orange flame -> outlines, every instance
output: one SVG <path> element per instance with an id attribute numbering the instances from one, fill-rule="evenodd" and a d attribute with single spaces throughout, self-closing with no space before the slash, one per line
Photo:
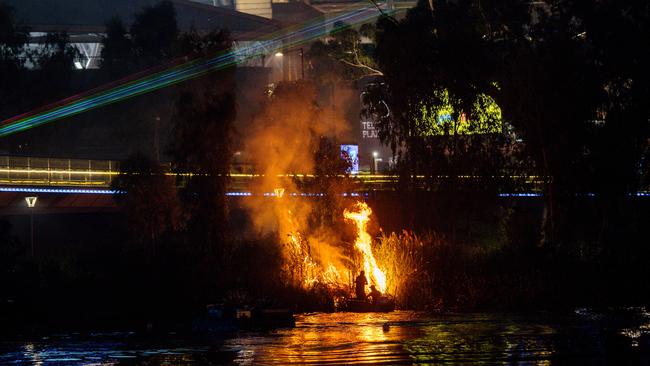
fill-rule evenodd
<path id="1" fill-rule="evenodd" d="M 371 208 L 366 203 L 360 202 L 356 204 L 357 211 L 352 211 L 344 210 L 344 219 L 353 220 L 357 227 L 357 237 L 355 243 L 355 247 L 363 254 L 364 268 L 365 273 L 370 276 L 370 281 L 378 287 L 379 291 L 384 292 L 386 291 L 386 275 L 378 266 L 372 252 L 371 243 L 372 241 L 370 235 L 366 232 L 367 223 L 372 212 Z"/>
<path id="2" fill-rule="evenodd" d="M 330 263 L 325 264 L 322 259 L 312 257 L 310 252 L 308 240 L 302 236 L 299 232 L 289 235 L 291 244 L 289 250 L 288 264 L 292 264 L 292 271 L 298 275 L 303 287 L 310 288 L 318 284 L 322 284 L 332 288 L 344 288 L 346 283 L 343 277 L 334 264 Z"/>

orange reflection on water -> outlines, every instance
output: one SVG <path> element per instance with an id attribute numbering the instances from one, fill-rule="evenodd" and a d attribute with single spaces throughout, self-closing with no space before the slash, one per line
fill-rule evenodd
<path id="1" fill-rule="evenodd" d="M 244 364 L 293 364 L 316 363 L 360 364 L 390 363 L 398 359 L 407 359 L 399 341 L 405 337 L 400 328 L 385 328 L 384 324 L 389 323 L 393 317 L 386 314 L 332 313 L 334 314 L 315 314 L 298 316 L 297 328 L 280 330 L 264 337 L 253 337 L 243 341 L 233 340 L 229 348 L 242 351 L 236 362 Z"/>
<path id="2" fill-rule="evenodd" d="M 461 364 L 465 363 L 488 364 L 525 361 L 529 364 L 546 365 L 556 352 L 552 340 L 555 333 L 554 328 L 532 322 L 495 315 L 466 315 L 433 317 L 422 313 L 404 312 L 395 312 L 386 314 L 370 313 L 311 314 L 298 316 L 296 328 L 287 329 L 230 340 L 226 346 L 227 350 L 238 352 L 237 364 L 405 364 Z"/>

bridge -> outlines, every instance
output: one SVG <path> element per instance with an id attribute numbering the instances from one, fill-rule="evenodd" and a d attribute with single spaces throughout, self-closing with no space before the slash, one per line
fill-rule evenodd
<path id="1" fill-rule="evenodd" d="M 114 209 L 115 205 L 112 199 L 111 181 L 120 174 L 118 161 L 60 158 L 13 156 L 0 156 L 0 211 L 5 213 L 24 210 L 24 196 L 35 195 L 40 197 L 39 205 L 45 205 L 57 211 L 89 209 L 93 210 Z M 398 176 L 386 174 L 362 174 L 348 176 L 353 190 L 350 194 L 359 195 L 374 191 L 387 191 L 394 190 L 398 182 Z M 252 183 L 261 176 L 252 172 L 252 167 L 247 165 L 234 165 L 229 180 L 228 196 L 250 196 Z M 538 177 L 508 177 L 508 179 L 518 180 L 530 189 L 537 189 L 544 182 Z M 304 182 L 314 178 L 314 175 L 302 174 L 286 175 L 286 176 Z M 167 175 L 175 176 L 169 163 L 163 164 Z M 415 180 L 417 185 L 424 186 L 425 176 L 416 176 Z M 469 180 L 481 178 L 473 176 L 463 176 L 459 179 Z M 266 195 L 272 196 L 274 192 L 265 192 Z M 448 177 L 440 176 L 441 180 Z"/>
<path id="2" fill-rule="evenodd" d="M 41 210 L 45 209 L 49 212 L 111 211 L 117 209 L 112 196 L 117 193 L 110 189 L 114 178 L 120 174 L 119 161 L 18 156 L 0 156 L 0 214 L 24 214 L 26 211 L 25 196 L 38 196 Z M 353 188 L 349 195 L 358 196 L 377 191 L 392 191 L 396 189 L 399 179 L 397 175 L 383 174 L 360 174 L 346 176 Z M 235 197 L 243 197 L 255 195 L 251 191 L 254 181 L 263 177 L 253 172 L 252 166 L 241 164 L 232 166 L 227 195 Z M 533 176 L 501 176 L 490 178 L 510 181 L 520 188 L 523 192 L 503 192 L 499 195 L 506 197 L 523 197 L 540 196 L 543 185 L 547 182 L 543 177 Z M 286 177 L 303 182 L 313 179 L 314 175 L 304 174 L 287 174 Z M 460 176 L 456 178 L 468 182 L 482 182 L 483 176 Z M 426 178 L 422 176 L 415 176 L 415 184 L 421 189 L 426 189 Z M 164 170 L 168 176 L 176 176 L 169 163 L 163 163 Z M 650 192 L 638 192 L 636 196 L 649 197 Z M 450 177 L 438 176 L 436 180 L 442 182 Z M 264 192 L 259 194 L 273 196 L 275 192 Z M 319 194 L 304 194 L 315 197 Z"/>
<path id="3" fill-rule="evenodd" d="M 106 190 L 110 188 L 112 180 L 119 174 L 119 161 L 59 158 L 49 158 L 6 156 L 0 156 L 0 192 L 2 187 L 39 187 L 44 190 L 49 189 L 63 193 L 65 188 Z M 367 174 L 361 173 L 349 176 L 356 192 L 364 192 L 378 190 L 394 190 L 399 177 L 395 175 L 385 174 Z M 262 176 L 253 172 L 253 168 L 249 165 L 234 165 L 230 174 L 230 192 L 247 192 L 252 181 Z M 539 176 L 511 176 L 507 179 L 518 180 L 528 186 L 534 186 L 544 183 Z M 284 176 L 304 181 L 314 178 L 311 174 L 288 174 Z M 172 171 L 170 163 L 162 163 L 167 175 L 176 176 Z M 425 176 L 416 176 L 415 180 L 417 185 L 424 185 Z M 468 180 L 482 178 L 478 176 L 460 176 L 459 179 Z M 438 176 L 441 180 L 449 177 L 443 176 Z"/>

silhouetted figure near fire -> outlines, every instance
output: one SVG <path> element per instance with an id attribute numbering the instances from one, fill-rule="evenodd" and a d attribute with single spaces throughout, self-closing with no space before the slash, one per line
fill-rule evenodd
<path id="1" fill-rule="evenodd" d="M 365 286 L 367 285 L 367 281 L 364 270 L 363 272 L 362 270 L 357 278 L 356 277 L 355 284 L 355 291 L 357 299 L 364 300 L 366 300 Z"/>
<path id="2" fill-rule="evenodd" d="M 381 298 L 382 297 L 382 293 L 376 289 L 377 288 L 373 285 L 370 286 L 371 292 L 370 290 L 369 296 L 371 297 L 372 301 L 373 304 L 377 304 Z"/>

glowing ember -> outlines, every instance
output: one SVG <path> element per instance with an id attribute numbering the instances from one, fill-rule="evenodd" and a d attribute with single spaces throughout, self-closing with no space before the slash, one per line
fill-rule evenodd
<path id="1" fill-rule="evenodd" d="M 377 266 L 376 261 L 373 255 L 371 245 L 371 238 L 366 230 L 367 222 L 372 211 L 364 202 L 359 202 L 355 205 L 358 211 L 344 211 L 344 217 L 349 220 L 353 220 L 357 227 L 357 238 L 355 242 L 355 247 L 362 253 L 364 262 L 364 270 L 366 274 L 370 276 L 370 282 L 376 285 L 381 292 L 386 292 L 386 274 Z"/>

